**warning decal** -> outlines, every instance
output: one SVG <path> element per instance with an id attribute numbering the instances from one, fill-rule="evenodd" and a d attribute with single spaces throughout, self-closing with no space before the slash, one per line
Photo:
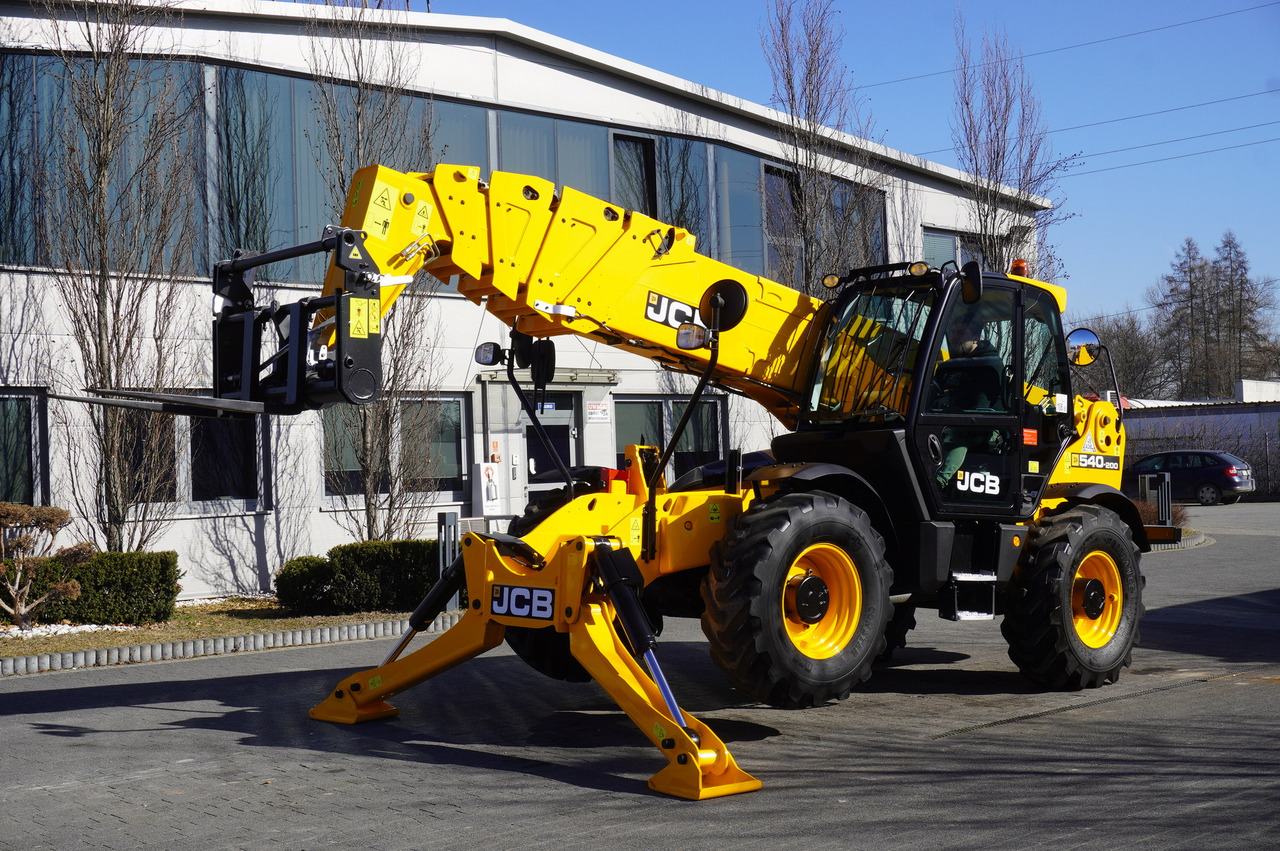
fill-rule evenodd
<path id="1" fill-rule="evenodd" d="M 369 300 L 361 298 L 350 298 L 349 338 L 367 339 L 368 335 L 368 310 Z"/>
<path id="2" fill-rule="evenodd" d="M 386 238 L 389 232 L 394 208 L 394 194 L 391 186 L 381 181 L 375 180 L 370 193 L 371 199 L 365 212 L 364 221 L 361 228 L 372 236 L 382 239 Z"/>
<path id="3" fill-rule="evenodd" d="M 367 314 L 368 318 L 368 333 L 371 335 L 380 335 L 381 331 L 380 327 L 381 309 L 380 299 L 376 298 L 368 299 L 368 310 Z"/>
<path id="4" fill-rule="evenodd" d="M 411 232 L 416 236 L 420 237 L 426 234 L 430 223 L 433 211 L 432 205 L 426 202 L 420 202 L 417 206 L 413 220 L 410 226 Z"/>

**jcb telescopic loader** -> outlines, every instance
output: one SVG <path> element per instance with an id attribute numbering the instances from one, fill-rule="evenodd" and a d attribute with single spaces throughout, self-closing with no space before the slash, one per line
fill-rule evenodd
<path id="1" fill-rule="evenodd" d="M 1090 688 L 1115 680 L 1129 663 L 1143 610 L 1139 552 L 1150 548 L 1136 508 L 1118 490 L 1125 437 L 1116 404 L 1073 394 L 1070 365 L 1087 363 L 1100 351 L 1096 335 L 1061 333 L 1065 290 L 1021 276 L 903 262 L 828 277 L 831 297 L 823 302 L 695 253 L 690 233 L 541 179 L 498 172 L 485 184 L 474 167 L 441 166 L 423 175 L 366 167 L 353 180 L 341 225 L 315 244 L 222 262 L 215 267 L 215 397 L 202 404 L 217 411 L 295 413 L 336 402 L 367 403 L 380 393 L 380 320 L 413 275 L 459 276 L 461 293 L 512 327 L 510 346 L 482 345 L 476 355 L 485 364 L 504 363 L 531 420 L 537 413 L 515 380 L 515 367 L 529 368 L 538 384 L 550 379 L 555 335 L 580 334 L 701 378 L 687 411 L 711 384 L 757 400 L 790 429 L 765 452 L 738 453 L 668 483 L 665 470 L 673 447 L 627 446 L 625 470 L 560 467 L 564 488 L 527 509 L 506 534 L 466 534 L 459 557 L 413 614 L 410 631 L 381 665 L 344 678 L 310 715 L 349 724 L 395 715 L 386 699 L 506 640 L 532 666 L 555 677 L 596 680 L 670 762 L 649 786 L 695 800 L 759 788 L 710 729 L 679 706 L 658 666 L 652 617 L 699 616 L 715 663 L 747 698 L 790 709 L 843 698 L 870 675 L 873 661 L 903 644 L 920 608 L 954 620 L 1001 617 L 1010 657 L 1025 675 L 1050 688 Z M 276 308 L 254 304 L 251 269 L 292 255 L 332 251 L 325 297 Z M 407 645 L 465 584 L 469 605 L 455 627 L 411 653 Z"/>

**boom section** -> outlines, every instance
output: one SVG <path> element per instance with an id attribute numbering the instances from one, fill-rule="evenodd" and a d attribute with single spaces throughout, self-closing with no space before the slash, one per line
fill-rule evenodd
<path id="1" fill-rule="evenodd" d="M 365 247 L 382 273 L 402 279 L 424 269 L 443 281 L 458 276 L 458 291 L 509 326 L 537 338 L 573 334 L 644 356 L 670 369 L 697 374 L 708 362 L 707 350 L 681 351 L 675 338 L 681 323 L 703 324 L 703 302 L 716 292 L 725 300 L 715 380 L 758 401 L 784 423 L 793 423 L 827 309 L 824 303 L 785 286 L 696 253 L 694 234 L 644 215 L 536 177 L 500 172 L 482 183 L 478 167 L 442 165 L 429 173 L 403 173 L 381 166 L 369 166 L 355 173 L 341 224 L 365 233 Z M 384 315 L 404 288 L 403 283 L 382 286 L 381 305 Z M 325 286 L 331 292 L 342 288 L 342 275 L 336 257 Z"/>

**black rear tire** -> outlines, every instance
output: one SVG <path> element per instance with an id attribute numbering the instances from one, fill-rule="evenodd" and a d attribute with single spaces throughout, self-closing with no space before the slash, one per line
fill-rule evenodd
<path id="1" fill-rule="evenodd" d="M 1140 570 L 1140 556 L 1129 527 L 1113 512 L 1100 506 L 1084 505 L 1045 519 L 1032 532 L 1014 580 L 1006 591 L 1006 614 L 1000 628 L 1009 645 L 1009 656 L 1025 676 L 1050 688 L 1071 690 L 1094 687 L 1118 680 L 1122 669 L 1130 664 L 1132 648 L 1139 642 L 1139 624 L 1144 611 L 1141 594 L 1146 581 Z"/>
<path id="2" fill-rule="evenodd" d="M 828 492 L 781 494 L 756 503 L 734 520 L 727 537 L 716 547 L 703 591 L 706 606 L 701 625 L 709 640 L 712 659 L 734 686 L 754 699 L 782 708 L 801 708 L 847 697 L 851 689 L 871 676 L 871 664 L 884 647 L 884 632 L 891 610 L 888 594 L 892 576 L 884 557 L 884 542 L 862 510 Z"/>
<path id="3" fill-rule="evenodd" d="M 540 673 L 555 679 L 568 682 L 589 682 L 593 678 L 571 653 L 569 634 L 556 631 L 553 627 L 540 628 L 507 626 L 505 630 L 505 642 L 521 660 Z M 514 518 L 509 525 L 508 533 L 522 538 L 557 510 L 570 502 L 573 498 L 566 487 L 549 492 L 528 504 L 521 517 Z"/>
<path id="4" fill-rule="evenodd" d="M 893 613 L 886 627 L 885 634 L 886 646 L 876 661 L 886 663 L 892 660 L 895 651 L 906 646 L 908 633 L 917 626 L 916 616 L 916 604 L 911 602 L 893 604 Z"/>

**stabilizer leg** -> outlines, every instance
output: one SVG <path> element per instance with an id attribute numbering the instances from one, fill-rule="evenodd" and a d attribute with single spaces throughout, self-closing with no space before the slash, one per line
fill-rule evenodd
<path id="1" fill-rule="evenodd" d="M 669 765 L 648 781 L 650 788 L 674 796 L 696 800 L 753 791 L 762 787 L 759 780 L 739 769 L 724 743 L 704 724 L 689 713 L 675 708 L 678 717 L 673 717 L 661 690 L 632 657 L 613 628 L 613 610 L 606 600 L 584 598 L 580 618 L 570 627 L 570 647 L 573 655 L 669 761 Z"/>
<path id="2" fill-rule="evenodd" d="M 380 666 L 344 678 L 325 700 L 309 711 L 312 719 L 349 724 L 386 718 L 398 714 L 398 709 L 386 703 L 386 699 L 454 666 L 497 646 L 504 638 L 505 626 L 487 619 L 474 609 L 469 609 L 456 624 L 443 634 L 413 653 L 387 662 Z"/>

